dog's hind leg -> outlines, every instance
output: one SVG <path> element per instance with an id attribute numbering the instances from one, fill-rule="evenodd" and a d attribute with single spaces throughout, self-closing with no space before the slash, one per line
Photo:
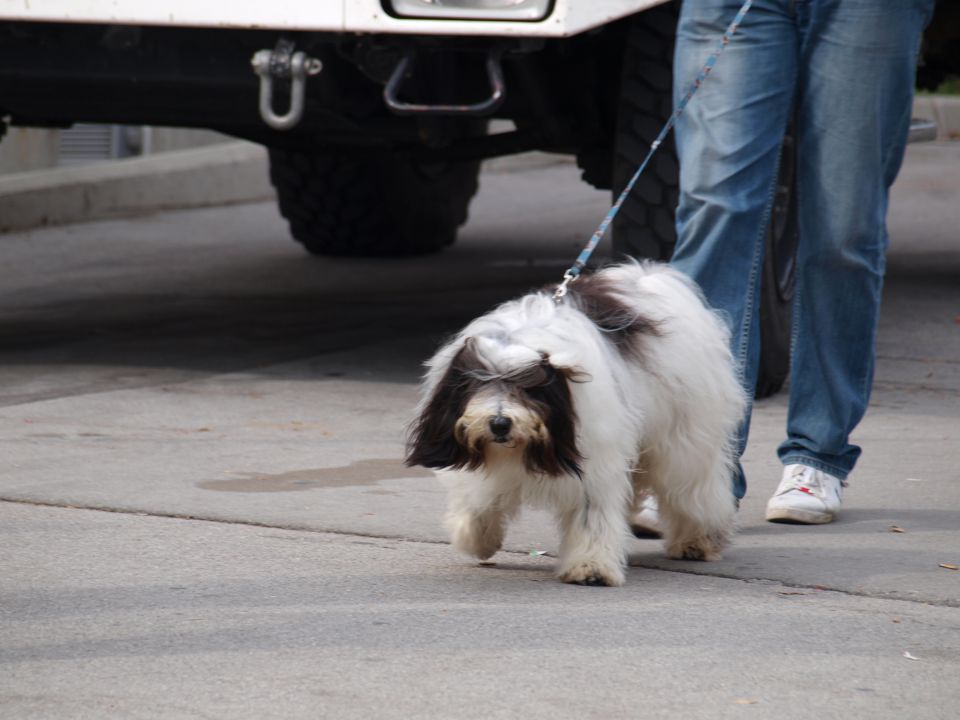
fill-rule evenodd
<path id="1" fill-rule="evenodd" d="M 446 524 L 450 532 L 453 545 L 460 551 L 483 560 L 490 558 L 502 547 L 507 522 L 515 516 L 519 508 L 520 500 L 519 489 L 497 488 L 490 478 L 462 477 L 458 487 L 451 488 Z"/>
<path id="2" fill-rule="evenodd" d="M 694 517 L 681 510 L 670 508 L 670 504 L 661 502 L 659 508 L 666 527 L 664 538 L 666 553 L 670 558 L 680 560 L 715 561 L 721 559 L 722 550 L 729 544 L 731 531 L 723 526 L 704 523 L 701 518 Z"/>
<path id="3" fill-rule="evenodd" d="M 626 544 L 630 531 L 625 511 L 629 484 L 625 477 L 619 492 L 613 487 L 606 488 L 606 492 L 597 492 L 597 483 L 589 483 L 590 477 L 584 477 L 583 487 L 576 502 L 564 505 L 559 514 L 562 536 L 557 572 L 559 579 L 564 582 L 585 585 L 620 586 L 625 581 Z"/>
<path id="4" fill-rule="evenodd" d="M 735 523 L 735 503 L 730 484 L 730 476 L 725 463 L 717 462 L 703 468 L 687 462 L 680 468 L 660 465 L 654 475 L 654 484 L 658 500 L 661 525 L 667 555 L 674 559 L 713 561 L 720 559 L 721 553 L 730 541 Z"/>

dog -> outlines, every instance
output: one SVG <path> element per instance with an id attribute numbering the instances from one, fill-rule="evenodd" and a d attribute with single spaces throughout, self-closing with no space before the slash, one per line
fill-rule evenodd
<path id="1" fill-rule="evenodd" d="M 409 429 L 406 464 L 456 470 L 450 489 L 447 522 L 455 548 L 484 561 L 501 549 L 507 524 L 525 503 L 554 510 L 562 535 L 556 571 L 561 581 L 585 585 L 621 586 L 624 582 L 631 517 L 645 493 L 652 492 L 658 501 L 666 554 L 674 559 L 717 560 L 732 535 L 736 510 L 730 483 L 735 463 L 735 435 L 745 409 L 745 398 L 734 367 L 727 328 L 720 316 L 708 308 L 694 282 L 663 264 L 634 262 L 610 267 L 578 279 L 560 301 L 547 289 L 506 303 L 470 323 L 428 361 L 417 416 Z"/>

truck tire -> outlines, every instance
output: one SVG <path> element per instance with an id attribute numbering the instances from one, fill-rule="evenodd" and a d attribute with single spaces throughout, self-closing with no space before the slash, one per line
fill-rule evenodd
<path id="1" fill-rule="evenodd" d="M 614 149 L 612 188 L 615 200 L 631 178 L 653 142 L 672 113 L 673 56 L 679 4 L 671 1 L 630 18 L 624 50 Z M 659 148 L 613 222 L 613 246 L 615 255 L 667 260 L 671 257 L 676 240 L 675 213 L 678 198 L 679 176 L 676 148 L 671 134 Z"/>
<path id="2" fill-rule="evenodd" d="M 292 236 L 314 255 L 363 257 L 415 255 L 436 252 L 453 243 L 458 229 L 467 219 L 469 202 L 478 190 L 479 162 L 424 164 L 410 158 L 389 153 L 375 154 L 348 154 L 333 152 L 316 152 L 271 148 L 269 152 L 271 182 L 276 190 L 281 214 L 288 222 Z"/>

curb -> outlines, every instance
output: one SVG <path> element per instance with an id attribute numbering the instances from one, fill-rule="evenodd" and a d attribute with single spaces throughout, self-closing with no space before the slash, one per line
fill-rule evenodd
<path id="1" fill-rule="evenodd" d="M 937 141 L 960 140 L 960 96 L 919 95 L 915 97 L 913 108 L 913 117 L 931 120 L 936 124 L 938 130 Z"/>
<path id="2" fill-rule="evenodd" d="M 236 141 L 194 149 L 176 151 L 79 167 L 49 169 L 0 176 L 0 233 L 29 230 L 41 227 L 99 220 L 177 209 L 186 209 L 275 199 L 275 193 L 269 182 L 266 149 L 250 142 Z M 533 152 L 484 162 L 483 172 L 495 174 L 572 163 L 574 159 L 564 156 Z"/>
<path id="3" fill-rule="evenodd" d="M 195 149 L 177 151 L 80 167 L 51 169 L 0 176 L 0 233 L 177 209 L 186 209 L 274 199 L 275 193 L 269 182 L 266 149 L 250 142 L 234 141 Z M 960 140 L 960 97 L 922 95 L 915 98 L 913 116 L 934 121 L 938 127 L 937 141 Z M 485 161 L 482 172 L 494 174 L 534 169 L 563 164 L 574 165 L 573 157 L 532 152 Z"/>
<path id="4" fill-rule="evenodd" d="M 34 171 L 0 176 L 0 233 L 173 209 L 201 207 L 269 199 L 275 195 L 268 179 L 266 150 L 260 146 L 245 142 L 229 142 L 198 149 L 169 152 L 150 156 L 81 167 Z"/>

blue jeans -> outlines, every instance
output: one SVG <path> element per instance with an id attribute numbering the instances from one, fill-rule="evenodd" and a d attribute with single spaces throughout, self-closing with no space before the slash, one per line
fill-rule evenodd
<path id="1" fill-rule="evenodd" d="M 777 450 L 782 463 L 807 464 L 844 480 L 861 453 L 848 437 L 865 412 L 872 384 L 876 335 L 888 237 L 885 225 L 889 189 L 900 167 L 909 128 L 916 63 L 921 33 L 933 10 L 934 0 L 757 0 L 715 67 L 676 124 L 676 140 L 680 162 L 680 199 L 677 215 L 678 243 L 671 263 L 700 283 L 708 302 L 723 313 L 731 328 L 732 347 L 746 392 L 752 397 L 757 377 L 760 348 L 758 301 L 764 257 L 764 238 L 771 211 L 781 143 L 790 117 L 796 120 L 799 244 L 794 308 L 787 438 Z M 674 71 L 676 100 L 689 87 L 739 7 L 742 0 L 690 0 L 683 5 L 678 29 Z M 746 492 L 742 470 L 733 481 L 737 498 Z M 746 446 L 750 411 L 741 430 L 740 454 Z"/>

